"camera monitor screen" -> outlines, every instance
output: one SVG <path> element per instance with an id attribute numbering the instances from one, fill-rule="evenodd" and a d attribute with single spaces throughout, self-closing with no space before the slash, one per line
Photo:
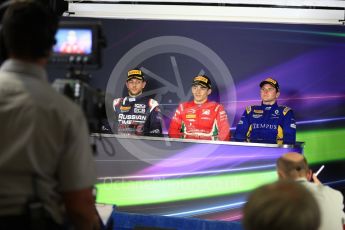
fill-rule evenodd
<path id="1" fill-rule="evenodd" d="M 61 21 L 59 27 L 55 36 L 56 43 L 53 47 L 52 53 L 50 61 L 53 65 L 60 66 L 62 65 L 90 67 L 94 67 L 98 68 L 101 64 L 101 48 L 103 40 L 102 40 L 100 24 L 96 23 L 87 22 Z"/>
<path id="2" fill-rule="evenodd" d="M 57 41 L 54 47 L 53 48 L 53 52 L 55 53 L 68 54 L 91 54 L 92 50 L 92 31 L 93 30 L 89 29 L 60 28 L 57 32 L 56 37 L 56 41 Z"/>

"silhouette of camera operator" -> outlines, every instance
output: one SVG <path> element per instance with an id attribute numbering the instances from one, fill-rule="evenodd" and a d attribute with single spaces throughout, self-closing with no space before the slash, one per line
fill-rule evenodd
<path id="1" fill-rule="evenodd" d="M 89 134 L 86 121 L 80 107 L 52 88 L 48 83 L 45 69 L 52 47 L 55 42 L 55 35 L 58 25 L 57 17 L 47 8 L 35 1 L 14 1 L 7 9 L 3 17 L 1 34 L 8 56 L 0 69 L 0 118 L 1 122 L 0 131 L 0 229 L 61 229 L 67 217 L 75 229 L 93 229 L 98 228 L 98 223 L 92 190 L 95 180 L 95 169 L 89 142 Z"/>

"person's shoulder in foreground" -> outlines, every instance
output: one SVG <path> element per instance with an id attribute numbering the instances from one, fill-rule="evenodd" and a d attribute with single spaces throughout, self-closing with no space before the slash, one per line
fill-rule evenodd
<path id="1" fill-rule="evenodd" d="M 4 43 L 8 56 L 1 68 L 0 83 L 0 116 L 3 124 L 0 128 L 5 140 L 0 146 L 1 150 L 1 176 L 5 173 L 7 177 L 0 177 L 1 185 L 0 196 L 8 198 L 5 200 L 1 198 L 0 206 L 1 226 L 7 226 L 8 217 L 12 218 L 11 227 L 28 225 L 38 223 L 26 217 L 32 215 L 34 211 L 30 202 L 34 199 L 42 205 L 42 216 L 36 216 L 40 221 L 50 225 L 41 227 L 46 229 L 63 223 L 64 218 L 67 214 L 76 229 L 91 229 L 96 222 L 94 204 L 91 188 L 95 181 L 95 170 L 88 138 L 89 138 L 87 125 L 81 109 L 53 90 L 47 81 L 45 68 L 52 47 L 55 41 L 55 35 L 58 24 L 58 18 L 48 8 L 37 1 L 13 1 L 8 7 L 4 15 L 2 23 L 2 34 Z M 28 212 L 22 213 L 23 209 Z"/>

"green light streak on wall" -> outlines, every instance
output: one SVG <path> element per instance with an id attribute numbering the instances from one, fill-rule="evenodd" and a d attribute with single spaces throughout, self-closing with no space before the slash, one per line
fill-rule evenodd
<path id="1" fill-rule="evenodd" d="M 297 140 L 305 142 L 304 153 L 308 160 L 310 164 L 315 164 L 323 162 L 333 161 L 340 160 L 345 160 L 345 140 L 344 142 L 345 134 L 345 129 L 330 129 L 326 130 L 313 130 L 307 131 L 297 132 Z"/>
<path id="2" fill-rule="evenodd" d="M 97 184 L 97 203 L 115 204 L 118 206 L 124 206 L 150 204 L 183 200 L 212 197 L 213 196 L 227 195 L 249 191 L 263 184 L 277 180 L 277 176 L 275 171 L 262 171 L 264 172 L 248 173 L 243 173 L 224 175 L 219 175 L 204 177 L 172 179 L 141 181 L 123 181 L 101 184 Z"/>
<path id="3" fill-rule="evenodd" d="M 263 184 L 275 181 L 277 178 L 275 170 L 270 171 L 219 175 L 204 177 L 142 181 L 115 181 L 111 183 L 97 184 L 97 203 L 115 204 L 119 206 L 124 206 L 152 204 L 210 197 L 214 196 L 229 195 L 249 191 Z M 297 140 L 305 142 L 304 152 L 310 164 L 315 164 L 323 162 L 339 160 L 345 160 L 345 129 L 330 129 L 328 130 L 321 130 L 301 131 L 297 133 Z"/>
<path id="4" fill-rule="evenodd" d="M 333 32 L 314 31 L 300 30 L 281 29 L 280 29 L 262 29 L 260 30 L 273 31 L 285 32 L 292 33 L 308 34 L 315 35 L 327 36 L 336 37 L 345 37 L 345 33 Z"/>
<path id="5" fill-rule="evenodd" d="M 328 36 L 341 37 L 345 37 L 345 33 L 329 32 L 307 32 L 310 34 L 321 35 Z"/>

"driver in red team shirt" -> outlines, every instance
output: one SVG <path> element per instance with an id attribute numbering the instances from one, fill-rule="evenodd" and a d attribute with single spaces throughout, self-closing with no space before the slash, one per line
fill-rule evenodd
<path id="1" fill-rule="evenodd" d="M 211 81 L 206 75 L 200 75 L 193 78 L 192 93 L 194 97 L 194 100 L 189 102 L 185 102 L 179 105 L 171 121 L 169 131 L 169 137 L 176 138 L 185 138 L 209 140 L 217 140 L 228 141 L 230 138 L 230 126 L 228 120 L 227 114 L 222 105 L 212 101 L 208 101 L 208 95 L 210 95 L 212 91 Z"/>

